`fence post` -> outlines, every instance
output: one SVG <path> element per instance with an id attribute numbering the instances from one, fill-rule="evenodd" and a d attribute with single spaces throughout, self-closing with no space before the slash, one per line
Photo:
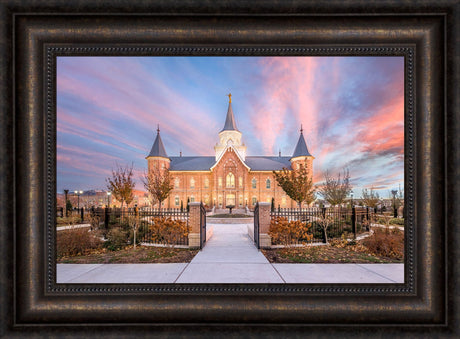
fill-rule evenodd
<path id="1" fill-rule="evenodd" d="M 356 238 L 356 212 L 355 207 L 352 207 L 352 231 L 354 235 L 354 238 Z"/>
<path id="2" fill-rule="evenodd" d="M 104 224 L 106 231 L 108 231 L 109 225 L 109 208 L 107 208 L 109 207 L 105 208 L 105 213 Z"/>
<path id="3" fill-rule="evenodd" d="M 271 219 L 271 204 L 267 202 L 258 202 L 259 207 L 258 211 L 259 215 L 258 217 L 259 223 L 259 244 L 260 248 L 271 248 L 271 238 L 269 234 L 268 235 Z"/>
<path id="4" fill-rule="evenodd" d="M 82 207 L 80 212 L 81 214 L 81 223 L 83 223 L 84 219 L 84 208 Z"/>
<path id="5" fill-rule="evenodd" d="M 200 231 L 201 233 L 200 225 L 201 217 L 200 219 L 201 207 L 201 202 L 188 202 L 187 208 L 189 211 L 189 225 L 190 229 L 188 237 L 189 243 L 189 248 L 200 248 Z"/>

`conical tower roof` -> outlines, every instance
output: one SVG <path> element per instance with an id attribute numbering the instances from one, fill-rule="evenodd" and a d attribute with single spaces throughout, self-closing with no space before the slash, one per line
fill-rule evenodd
<path id="1" fill-rule="evenodd" d="M 166 152 L 160 135 L 160 131 L 159 126 L 157 130 L 157 135 L 148 157 L 163 157 L 167 158 L 168 157 Z"/>
<path id="2" fill-rule="evenodd" d="M 237 126 L 236 128 L 236 123 L 232 108 L 231 101 L 231 94 L 228 94 L 229 98 L 229 102 L 227 114 L 225 123 L 224 127 L 221 131 L 221 132 L 227 130 L 234 130 L 238 131 Z"/>
<path id="3" fill-rule="evenodd" d="M 300 135 L 292 157 L 293 158 L 301 156 L 313 156 L 309 153 L 303 134 L 303 130 L 301 127 L 300 134 Z"/>

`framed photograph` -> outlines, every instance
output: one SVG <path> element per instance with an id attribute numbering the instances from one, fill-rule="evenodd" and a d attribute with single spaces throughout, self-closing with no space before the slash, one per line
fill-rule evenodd
<path id="1" fill-rule="evenodd" d="M 2 151 L 2 202 L 11 209 L 0 211 L 5 228 L 1 249 L 5 261 L 1 263 L 2 330 L 11 337 L 23 333 L 83 336 L 90 326 L 92 334 L 113 336 L 166 335 L 288 335 L 355 334 L 367 335 L 386 332 L 418 335 L 427 330 L 451 336 L 458 328 L 456 289 L 458 247 L 453 225 L 459 220 L 454 203 L 459 200 L 455 172 L 459 164 L 457 151 L 458 97 L 454 91 L 458 83 L 458 4 L 452 1 L 426 5 L 379 3 L 366 7 L 353 0 L 344 4 L 258 3 L 252 6 L 238 2 L 205 6 L 199 1 L 182 6 L 165 2 L 113 3 L 100 6 L 87 1 L 59 6 L 10 1 L 3 4 L 2 67 L 9 70 L 2 78 L 3 94 L 2 134 L 8 142 Z M 261 172 L 274 170 L 266 163 L 301 158 L 326 163 L 328 137 L 348 143 L 350 152 L 367 147 L 370 151 L 344 156 L 343 165 L 360 162 L 373 174 L 362 172 L 362 177 L 380 178 L 381 189 L 392 191 L 400 178 L 404 195 L 404 262 L 398 280 L 365 282 L 257 281 L 176 281 L 171 282 L 58 280 L 56 214 L 58 193 L 69 188 L 76 191 L 78 206 L 83 192 L 82 182 L 102 181 L 111 171 L 95 179 L 103 160 L 110 171 L 116 159 L 126 163 L 130 147 L 134 158 L 151 167 L 150 159 L 168 159 L 167 167 L 178 179 L 184 177 L 189 189 L 205 184 L 206 174 L 190 178 L 180 171 L 204 172 L 228 155 Z M 213 191 L 180 195 L 180 186 L 164 205 L 168 209 L 189 201 L 193 217 L 207 197 L 209 208 L 247 208 L 258 214 L 258 207 L 286 204 L 291 200 L 281 195 L 244 195 L 255 183 L 271 190 L 273 178 L 248 178 L 236 168 L 222 176 L 226 190 L 219 196 L 219 178 L 209 178 Z M 260 86 L 266 85 L 263 95 L 279 106 L 259 105 L 266 117 L 255 122 L 255 115 L 236 112 L 235 103 L 260 104 Z M 326 107 L 315 122 L 324 129 L 305 126 L 315 114 L 295 116 L 295 111 L 331 97 L 327 106 L 336 113 L 327 116 Z M 347 115 L 347 108 L 365 103 L 371 119 L 360 124 L 361 134 L 354 131 L 362 117 Z M 228 76 L 245 77 L 239 88 L 237 78 L 221 89 L 213 76 L 225 68 Z M 222 91 L 222 112 L 213 122 L 206 110 L 215 111 L 215 100 L 206 100 Z M 184 113 L 176 117 L 158 108 L 167 105 L 164 100 L 175 102 Z M 213 150 L 209 167 L 198 143 Z M 258 246 L 264 247 L 264 232 L 251 231 Z M 237 139 L 244 126 L 253 126 L 245 131 L 249 146 Z M 322 158 L 307 152 L 312 138 Z M 347 96 L 340 96 L 337 83 L 348 83 Z M 354 194 L 368 187 L 363 178 Z M 204 245 L 189 235 L 187 244 Z M 386 138 L 376 138 L 372 131 L 386 132 Z M 106 150 L 116 147 L 122 150 L 115 156 Z M 161 113 L 145 116 L 146 107 Z M 113 205 L 105 191 L 103 205 Z M 326 126 L 335 131 L 320 138 Z M 316 91 L 301 86 L 316 82 Z M 190 165 L 183 159 L 190 155 L 196 156 Z M 293 138 L 293 146 L 286 145 L 285 136 Z M 368 103 L 378 100 L 382 111 Z M 246 154 L 246 148 L 264 153 Z M 299 100 L 306 92 L 312 100 Z M 201 97 L 197 88 L 209 90 Z M 346 201 L 354 211 L 355 200 Z M 143 101 L 156 103 L 140 108 Z M 198 100 L 184 101 L 186 94 Z M 98 201 L 84 207 L 97 208 Z M 147 82 L 157 82 L 146 91 Z M 316 67 L 305 66 L 313 59 Z M 334 100 L 350 103 L 334 105 Z M 281 126 L 289 131 L 283 136 Z"/>

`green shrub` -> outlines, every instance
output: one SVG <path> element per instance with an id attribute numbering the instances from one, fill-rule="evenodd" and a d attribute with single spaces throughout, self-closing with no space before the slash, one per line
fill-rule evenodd
<path id="1" fill-rule="evenodd" d="M 74 228 L 76 229 L 71 229 L 57 232 L 57 253 L 58 257 L 69 256 L 84 255 L 89 253 L 93 250 L 101 247 L 102 241 L 97 237 L 95 233 L 90 232 L 88 228 Z"/>
<path id="2" fill-rule="evenodd" d="M 104 244 L 104 247 L 111 251 L 115 251 L 123 248 L 127 245 L 129 237 L 129 233 L 119 228 L 112 228 L 107 234 L 107 240 Z"/>

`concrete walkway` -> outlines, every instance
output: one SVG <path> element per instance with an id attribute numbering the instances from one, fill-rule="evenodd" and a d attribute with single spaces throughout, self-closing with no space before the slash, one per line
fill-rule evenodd
<path id="1" fill-rule="evenodd" d="M 257 250 L 247 233 L 247 224 L 212 224 L 214 229 L 212 238 L 207 241 L 206 245 L 195 257 L 190 263 L 168 264 L 57 264 L 57 283 L 404 283 L 404 264 L 270 264 L 261 252 Z"/>

